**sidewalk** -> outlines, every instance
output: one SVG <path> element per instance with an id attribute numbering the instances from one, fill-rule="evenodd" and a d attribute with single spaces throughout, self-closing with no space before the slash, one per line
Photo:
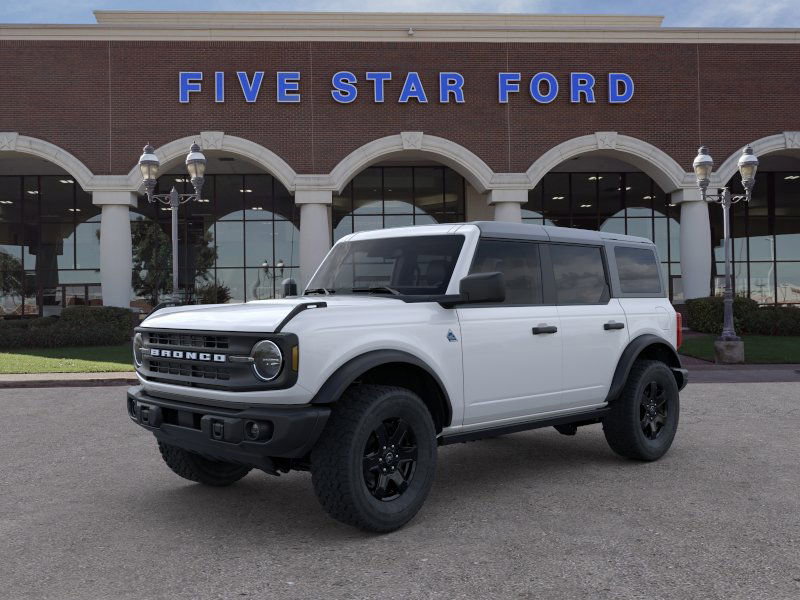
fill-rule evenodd
<path id="1" fill-rule="evenodd" d="M 689 384 L 696 383 L 753 383 L 776 382 L 800 382 L 800 364 L 762 364 L 720 365 L 715 363 L 687 356 L 681 355 L 681 360 L 684 367 L 689 370 Z"/>
<path id="2" fill-rule="evenodd" d="M 111 372 L 107 373 L 99 372 L 97 373 L 60 373 L 38 374 L 8 374 L 0 375 L 0 389 L 19 388 L 79 387 L 88 387 L 122 385 L 134 385 L 139 383 L 134 372 Z"/>

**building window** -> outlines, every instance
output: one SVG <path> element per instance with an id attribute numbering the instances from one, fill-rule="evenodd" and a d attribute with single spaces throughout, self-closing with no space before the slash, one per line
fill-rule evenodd
<path id="1" fill-rule="evenodd" d="M 735 292 L 765 305 L 800 305 L 800 172 L 760 171 L 757 175 L 752 198 L 749 203 L 741 202 L 735 205 L 731 213 L 732 251 L 734 283 Z M 718 206 L 710 205 L 710 215 L 713 253 L 712 274 L 715 294 L 721 295 L 724 288 L 724 256 L 722 212 Z M 737 175 L 728 183 L 732 193 L 742 193 L 741 184 Z"/>
<path id="2" fill-rule="evenodd" d="M 644 237 L 654 241 L 657 246 L 664 280 L 668 282 L 670 299 L 678 304 L 683 301 L 680 279 L 680 254 L 679 249 L 680 215 L 679 208 L 671 204 L 670 199 L 650 177 L 640 172 L 579 172 L 573 173 L 551 172 L 529 193 L 527 203 L 522 206 L 523 222 L 596 230 Z"/>
<path id="3" fill-rule="evenodd" d="M 281 297 L 283 280 L 299 274 L 299 213 L 290 194 L 283 185 L 267 174 L 221 175 L 207 175 L 203 190 L 203 202 L 191 202 L 181 206 L 179 212 L 179 284 L 182 292 L 192 300 L 205 303 L 234 302 Z M 140 199 L 138 211 L 131 211 L 134 263 L 133 267 L 134 305 L 147 311 L 172 289 L 170 230 L 171 213 L 168 207 Z M 192 187 L 186 175 L 166 175 L 159 178 L 157 192 L 166 194 L 174 185 L 180 193 L 189 193 Z"/>
<path id="4" fill-rule="evenodd" d="M 334 195 L 332 210 L 332 225 L 334 242 L 348 234 L 359 231 L 427 224 L 461 222 L 465 217 L 465 181 L 461 175 L 446 167 L 439 166 L 421 167 L 415 166 L 399 167 L 370 167 L 355 176 L 340 195 Z"/>
<path id="5" fill-rule="evenodd" d="M 51 315 L 59 314 L 65 306 L 101 304 L 99 262 L 100 208 L 92 204 L 91 197 L 69 175 L 41 176 L 0 176 L 0 316 L 9 317 Z"/>

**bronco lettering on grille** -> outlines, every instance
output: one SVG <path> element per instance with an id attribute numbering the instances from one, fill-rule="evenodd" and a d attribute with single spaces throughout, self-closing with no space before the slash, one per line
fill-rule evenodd
<path id="1" fill-rule="evenodd" d="M 227 355 L 223 354 L 218 354 L 187 352 L 174 350 L 151 348 L 149 350 L 150 356 L 177 359 L 196 360 L 208 362 L 227 362 Z"/>

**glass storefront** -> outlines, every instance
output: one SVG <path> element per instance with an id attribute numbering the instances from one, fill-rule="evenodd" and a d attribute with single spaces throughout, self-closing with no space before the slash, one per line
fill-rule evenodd
<path id="1" fill-rule="evenodd" d="M 334 195 L 332 211 L 333 242 L 346 235 L 357 231 L 427 224 L 461 222 L 465 220 L 465 181 L 463 177 L 451 169 L 441 166 L 390 166 L 367 168 L 353 178 L 340 195 Z"/>
<path id="2" fill-rule="evenodd" d="M 284 278 L 298 277 L 299 253 L 299 211 L 287 189 L 269 174 L 223 175 L 206 175 L 201 202 L 189 202 L 179 208 L 179 284 L 182 293 L 201 302 L 237 302 L 280 297 Z M 171 213 L 169 207 L 159 204 L 150 204 L 142 196 L 138 210 L 131 210 L 134 263 L 133 268 L 134 305 L 146 311 L 172 290 L 171 258 Z M 192 189 L 188 175 L 164 175 L 158 179 L 157 193 L 168 193 L 173 185 L 181 193 L 190 193 Z"/>
<path id="3" fill-rule="evenodd" d="M 15 317 L 59 314 L 64 306 L 101 304 L 100 285 L 100 209 L 92 204 L 91 197 L 70 176 L 0 176 L 0 316 Z"/>
<path id="4" fill-rule="evenodd" d="M 669 198 L 648 175 L 638 172 L 578 172 L 572 173 L 550 172 L 529 194 L 527 203 L 522 206 L 523 222 L 606 231 L 644 237 L 656 242 L 665 279 L 669 282 L 670 300 L 680 303 L 683 299 L 680 278 L 680 208 L 671 204 Z"/>
<path id="5" fill-rule="evenodd" d="M 740 202 L 734 206 L 731 221 L 734 283 L 736 293 L 753 299 L 762 304 L 800 304 L 800 172 L 777 172 L 762 171 L 757 174 L 750 203 Z M 722 211 L 719 206 L 709 205 L 713 254 L 712 277 L 716 294 L 721 295 L 724 287 L 724 257 Z M 728 184 L 733 194 L 742 193 L 740 176 L 736 175 Z"/>

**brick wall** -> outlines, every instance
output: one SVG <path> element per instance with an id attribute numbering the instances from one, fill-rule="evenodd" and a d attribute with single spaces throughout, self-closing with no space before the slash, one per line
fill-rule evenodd
<path id="1" fill-rule="evenodd" d="M 71 152 L 97 174 L 127 174 L 147 141 L 157 146 L 202 130 L 218 130 L 252 140 L 274 151 L 300 173 L 324 173 L 355 148 L 374 139 L 410 129 L 444 137 L 468 147 L 497 172 L 522 172 L 542 153 L 564 140 L 596 131 L 611 130 L 642 139 L 664 150 L 688 169 L 700 141 L 710 146 L 719 164 L 745 142 L 788 130 L 800 130 L 797 65 L 800 61 L 800 44 L 753 45 L 492 43 L 254 42 L 112 42 L 0 41 L 0 129 L 47 140 Z M 527 93 L 528 76 L 540 71 L 550 71 L 560 80 L 560 96 L 550 105 L 535 104 Z M 570 104 L 568 93 L 569 71 L 589 71 L 597 77 L 597 104 Z M 636 94 L 628 104 L 612 105 L 607 102 L 606 77 L 609 71 L 627 72 L 635 79 Z M 359 98 L 343 106 L 330 97 L 330 77 L 338 70 L 352 70 L 359 78 Z M 275 103 L 275 71 L 302 71 L 301 104 Z M 438 71 L 457 71 L 465 75 L 465 104 L 438 103 Z M 204 70 L 206 88 L 186 105 L 178 102 L 178 71 Z M 429 104 L 396 103 L 406 73 L 417 70 L 425 83 Z M 266 72 L 258 102 L 246 104 L 235 77 L 236 70 Z M 506 106 L 497 102 L 497 73 L 501 71 L 522 71 L 521 91 Z M 393 71 L 394 79 L 386 84 L 386 103 L 373 104 L 371 85 L 362 78 L 368 70 Z M 211 86 L 214 70 L 227 72 L 225 104 L 215 104 Z"/>

